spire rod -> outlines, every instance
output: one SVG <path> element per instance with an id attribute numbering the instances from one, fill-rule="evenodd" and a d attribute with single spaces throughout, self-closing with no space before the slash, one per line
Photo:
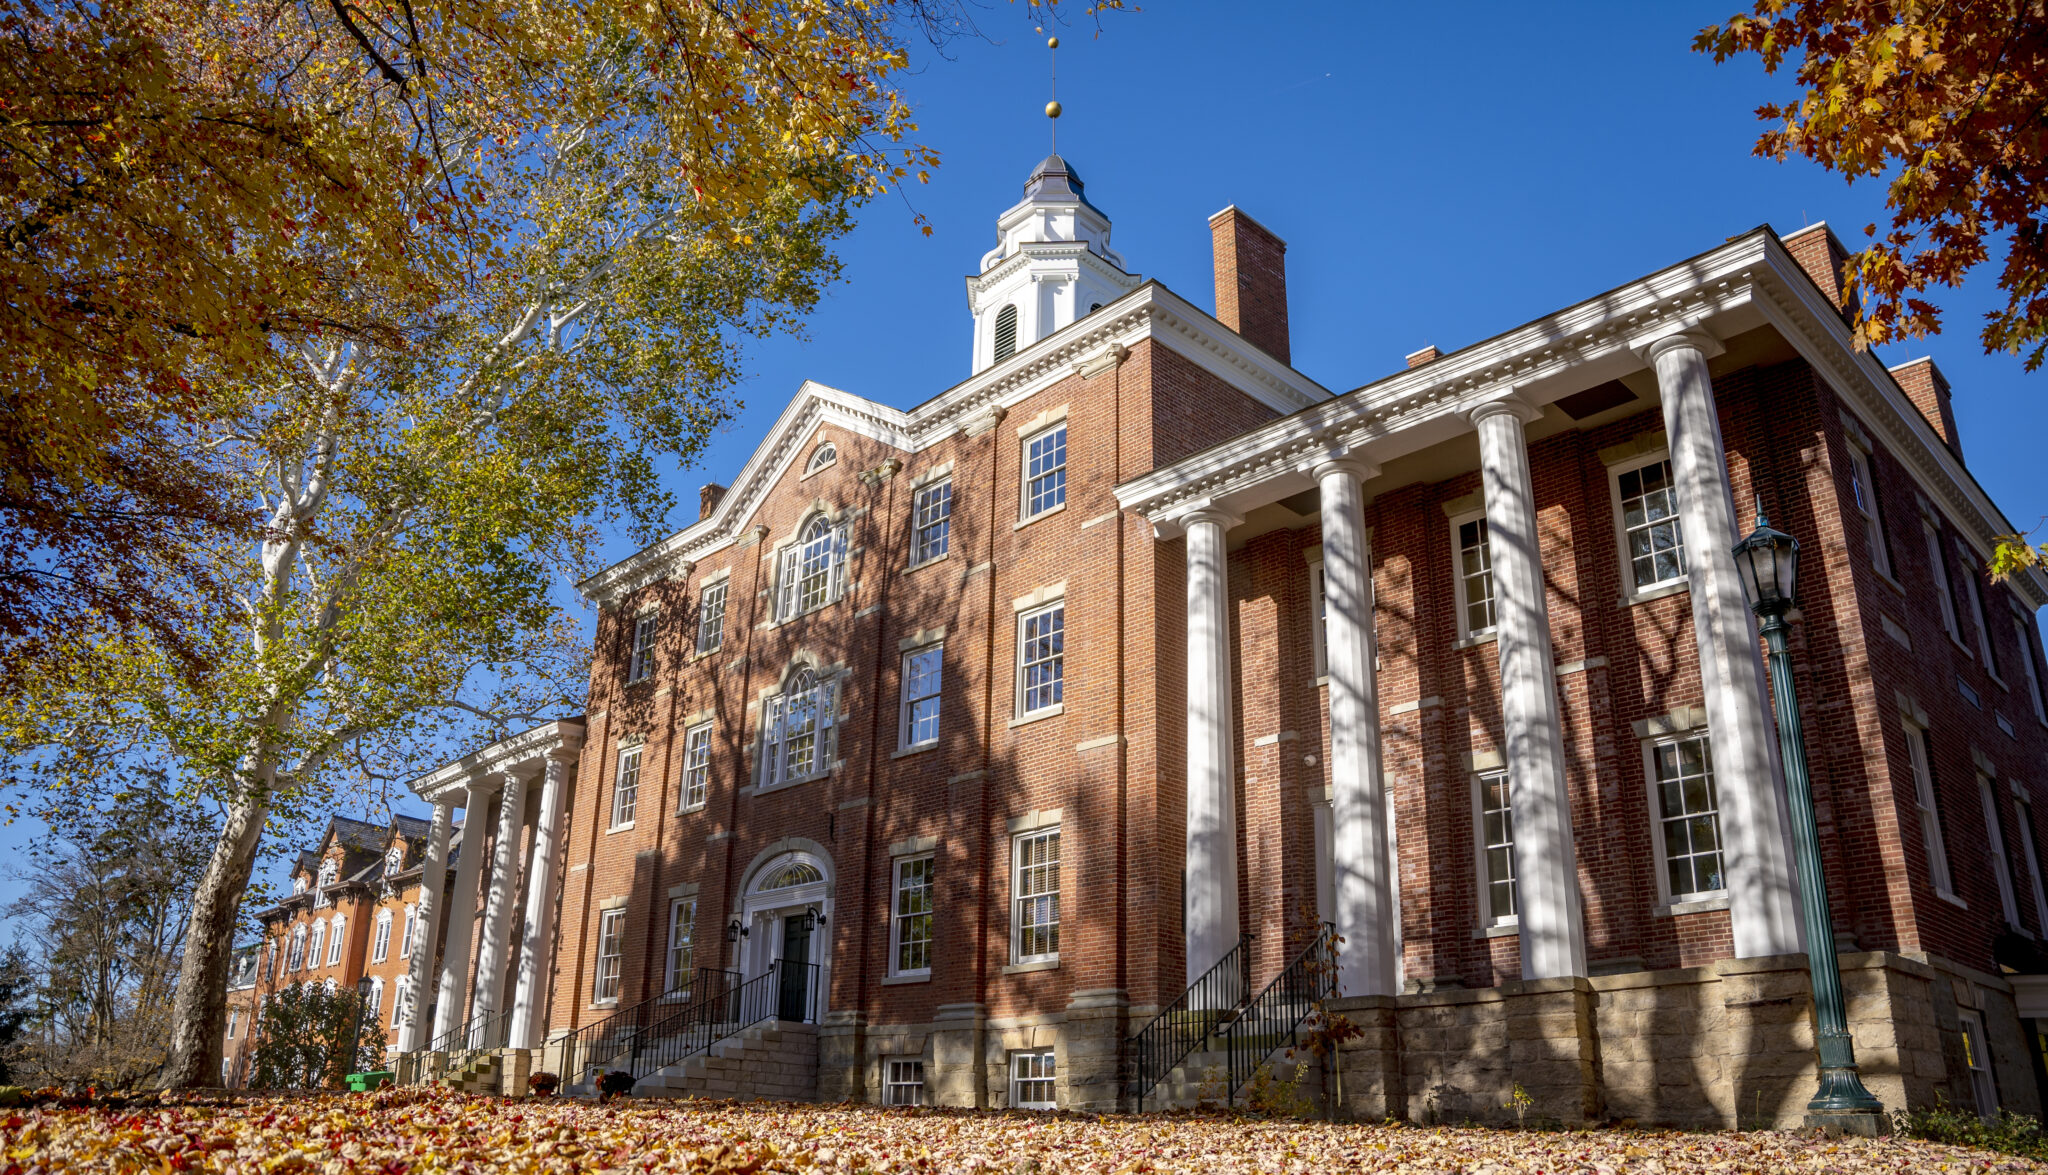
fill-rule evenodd
<path id="1" fill-rule="evenodd" d="M 1056 35 L 1048 39 L 1048 49 L 1053 51 L 1050 71 L 1050 87 L 1052 98 L 1046 105 L 1045 112 L 1051 123 L 1052 154 L 1057 154 L 1057 121 L 1062 112 L 1062 108 L 1056 97 L 1057 82 L 1056 53 L 1060 43 Z"/>

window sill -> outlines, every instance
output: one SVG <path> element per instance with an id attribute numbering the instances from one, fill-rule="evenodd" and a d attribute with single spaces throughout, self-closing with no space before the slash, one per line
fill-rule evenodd
<path id="1" fill-rule="evenodd" d="M 931 983 L 932 975 L 928 970 L 924 972 L 885 976 L 879 981 L 883 986 Z"/>
<path id="2" fill-rule="evenodd" d="M 708 799 L 705 801 L 683 807 L 677 810 L 676 815 L 680 817 L 705 811 L 708 806 Z"/>
<path id="3" fill-rule="evenodd" d="M 587 1010 L 608 1010 L 617 1008 L 619 1005 L 619 1001 L 616 997 L 611 999 L 595 1001 L 588 1005 Z"/>
<path id="4" fill-rule="evenodd" d="M 1050 718 L 1057 717 L 1063 714 L 1064 706 L 1062 702 L 1011 720 L 1007 723 L 1011 729 Z"/>
<path id="5" fill-rule="evenodd" d="M 1873 564 L 1872 569 L 1880 580 L 1894 589 L 1902 595 L 1906 594 L 1907 589 L 1893 574 Z"/>
<path id="6" fill-rule="evenodd" d="M 1067 503 L 1062 503 L 1020 520 L 1013 524 L 1013 531 L 1020 530 L 1044 519 L 1063 512 L 1067 509 Z"/>
<path id="7" fill-rule="evenodd" d="M 1623 596 L 1619 603 L 1619 607 L 1628 608 L 1689 591 L 1690 586 L 1688 580 L 1677 580 L 1669 583 L 1643 588 Z"/>
<path id="8" fill-rule="evenodd" d="M 1997 685 L 2005 692 L 2010 692 L 2010 688 L 2001 676 L 1987 668 L 1986 673 L 1990 680 Z"/>
<path id="9" fill-rule="evenodd" d="M 636 821 L 629 821 L 625 823 L 609 826 L 606 830 L 606 835 L 629 831 L 635 827 Z"/>
<path id="10" fill-rule="evenodd" d="M 1453 642 L 1451 646 L 1452 650 L 1462 650 L 1477 647 L 1481 645 L 1494 643 L 1498 642 L 1498 629 L 1493 629 L 1474 635 L 1468 636 Z"/>
<path id="11" fill-rule="evenodd" d="M 697 650 L 691 654 L 686 663 L 693 665 L 698 662 L 713 657 L 722 651 L 722 640 L 719 645 Z"/>
<path id="12" fill-rule="evenodd" d="M 909 574 L 929 568 L 946 562 L 950 556 L 950 551 L 910 565 L 903 569 L 903 574 Z"/>
<path id="13" fill-rule="evenodd" d="M 654 676 L 651 672 L 638 678 L 628 680 L 623 683 L 624 687 L 629 689 L 650 683 Z"/>
<path id="14" fill-rule="evenodd" d="M 1002 968 L 1002 974 L 1009 975 L 1031 973 L 1056 970 L 1060 967 L 1060 960 L 1056 957 L 1048 959 L 1017 963 L 1007 965 Z"/>
<path id="15" fill-rule="evenodd" d="M 1505 921 L 1476 930 L 1473 935 L 1474 939 L 1487 939 L 1511 937 L 1519 935 L 1519 925 L 1517 919 L 1510 919 Z"/>
<path id="16" fill-rule="evenodd" d="M 1966 902 L 1956 894 L 1937 888 L 1935 892 L 1938 898 L 1952 904 L 1960 909 L 1968 910 Z"/>
<path id="17" fill-rule="evenodd" d="M 936 739 L 916 746 L 902 748 L 892 753 L 891 760 L 899 759 L 939 749 L 940 744 Z"/>
<path id="18" fill-rule="evenodd" d="M 1684 898 L 1668 901 L 1652 910 L 1653 917 L 1671 917 L 1715 911 L 1726 911 L 1730 908 L 1729 898 L 1725 892 L 1690 896 Z"/>
<path id="19" fill-rule="evenodd" d="M 1327 671 L 1316 676 L 1313 681 L 1313 686 L 1317 688 L 1325 687 L 1329 684 L 1330 678 Z"/>
<path id="20" fill-rule="evenodd" d="M 1972 661 L 1976 659 L 1974 653 L 1957 632 L 1945 630 L 1949 638 L 1959 652 Z"/>
<path id="21" fill-rule="evenodd" d="M 781 782 L 771 785 L 748 785 L 738 790 L 741 796 L 755 796 L 775 793 L 796 788 L 828 777 L 840 764 L 836 761 L 826 771 L 815 773 L 813 775 Z"/>

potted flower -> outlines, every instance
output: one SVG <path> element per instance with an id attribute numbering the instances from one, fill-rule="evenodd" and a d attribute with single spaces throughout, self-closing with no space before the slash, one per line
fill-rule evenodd
<path id="1" fill-rule="evenodd" d="M 556 1073 L 545 1071 L 538 1071 L 531 1074 L 527 1080 L 532 1095 L 544 1097 L 553 1095 L 559 1086 L 559 1078 Z"/>
<path id="2" fill-rule="evenodd" d="M 630 1094 L 636 1080 L 631 1073 L 623 1070 L 611 1070 L 602 1075 L 598 1082 L 598 1090 L 601 1100 L 608 1100 Z"/>

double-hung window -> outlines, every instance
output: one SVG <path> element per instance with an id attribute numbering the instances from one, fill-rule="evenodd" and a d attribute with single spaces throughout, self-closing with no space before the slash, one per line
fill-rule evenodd
<path id="1" fill-rule="evenodd" d="M 1011 1077 L 1010 1100 L 1011 1108 L 1049 1110 L 1056 1108 L 1055 1074 L 1055 1050 L 1047 1048 L 1015 1052 L 1011 1054 Z"/>
<path id="2" fill-rule="evenodd" d="M 1048 711 L 1063 704 L 1064 664 L 1064 600 L 1018 615 L 1017 693 L 1019 717 Z"/>
<path id="3" fill-rule="evenodd" d="M 686 732 L 683 770 L 682 799 L 681 810 L 688 811 L 704 806 L 707 799 L 713 726 L 709 721 L 689 727 Z"/>
<path id="4" fill-rule="evenodd" d="M 1456 549 L 1455 584 L 1457 597 L 1460 637 L 1470 638 L 1491 633 L 1498 623 L 1487 522 L 1482 514 L 1463 516 L 1452 521 L 1452 538 Z"/>
<path id="5" fill-rule="evenodd" d="M 912 1106 L 924 1104 L 925 1085 L 924 1076 L 924 1061 L 916 1059 L 891 1059 L 886 1062 L 885 1091 L 884 1104 L 895 1106 Z"/>
<path id="6" fill-rule="evenodd" d="M 619 756 L 617 773 L 613 791 L 610 827 L 617 830 L 634 824 L 637 803 L 637 793 L 641 771 L 642 747 L 636 746 L 622 749 Z"/>
<path id="7" fill-rule="evenodd" d="M 2044 886 L 2038 843 L 2035 837 L 2032 806 L 2026 799 L 2015 797 L 2014 808 L 2022 857 L 2027 869 L 2031 897 L 2034 901 L 2036 933 L 2048 937 L 2048 886 Z"/>
<path id="8" fill-rule="evenodd" d="M 1511 925 L 1517 920 L 1518 896 L 1514 867 L 1514 837 L 1508 774 L 1504 771 L 1490 771 L 1476 776 L 1480 881 L 1482 890 L 1483 923 L 1489 926 Z"/>
<path id="9" fill-rule="evenodd" d="M 326 965 L 331 967 L 340 963 L 345 941 L 346 919 L 338 915 L 332 922 Z"/>
<path id="10" fill-rule="evenodd" d="M 934 857 L 926 855 L 898 860 L 894 863 L 894 895 L 891 930 L 891 973 L 900 976 L 925 975 L 930 973 L 933 936 L 933 899 Z"/>
<path id="11" fill-rule="evenodd" d="M 226 1038 L 230 1039 L 235 1038 L 240 1009 L 232 1006 L 229 1010 Z"/>
<path id="12" fill-rule="evenodd" d="M 399 951 L 400 957 L 409 960 L 413 955 L 417 918 L 417 909 L 415 905 L 409 904 L 405 907 Z"/>
<path id="13" fill-rule="evenodd" d="M 395 1029 L 401 1026 L 410 1003 L 410 978 L 402 976 L 396 981 L 392 1006 L 391 1027 Z"/>
<path id="14" fill-rule="evenodd" d="M 1632 594 L 1681 582 L 1686 575 L 1683 535 L 1671 462 L 1664 456 L 1613 468 L 1612 473 L 1627 573 L 1626 585 Z"/>
<path id="15" fill-rule="evenodd" d="M 1994 779 L 1979 770 L 1977 780 L 1986 834 L 1985 850 L 1989 857 L 2001 904 L 2001 911 L 2007 925 L 2017 929 L 2020 925 L 2017 897 L 1997 805 Z"/>
<path id="16" fill-rule="evenodd" d="M 669 993 L 687 992 L 693 982 L 695 971 L 693 938 L 697 904 L 695 899 L 684 898 L 672 901 L 669 921 L 667 967 L 664 990 Z"/>
<path id="17" fill-rule="evenodd" d="M 391 911 L 387 910 L 379 913 L 375 928 L 372 952 L 372 962 L 382 962 L 388 959 L 393 920 Z"/>
<path id="18" fill-rule="evenodd" d="M 306 942 L 306 934 L 305 927 L 301 926 L 294 929 L 291 937 L 286 970 L 295 972 L 301 969 L 303 965 Z"/>
<path id="19" fill-rule="evenodd" d="M 623 954 L 623 931 L 626 911 L 622 908 L 614 908 L 601 912 L 598 942 L 593 1002 L 600 1003 L 616 1002 L 620 994 Z"/>
<path id="20" fill-rule="evenodd" d="M 948 553 L 952 488 L 950 477 L 918 489 L 914 499 L 911 567 L 920 566 Z"/>
<path id="21" fill-rule="evenodd" d="M 2035 628 L 2025 612 L 2015 602 L 2012 615 L 2017 648 L 2023 665 L 2033 711 L 2038 721 L 2048 725 L 2048 701 L 2044 701 L 2041 677 L 2034 642 Z"/>
<path id="22" fill-rule="evenodd" d="M 1890 578 L 1894 574 L 1883 520 L 1881 504 L 1876 484 L 1872 475 L 1873 463 L 1870 454 L 1851 444 L 1849 448 L 1852 501 L 1863 520 L 1871 564 L 1881 574 Z"/>
<path id="23" fill-rule="evenodd" d="M 1024 507 L 1022 515 L 1027 521 L 1064 505 L 1066 497 L 1067 424 L 1063 421 L 1026 439 L 1024 443 Z"/>
<path id="24" fill-rule="evenodd" d="M 804 526 L 797 541 L 783 550 L 781 557 L 778 619 L 788 619 L 817 609 L 840 598 L 846 554 L 846 531 L 844 526 L 836 526 L 820 514 Z"/>
<path id="25" fill-rule="evenodd" d="M 943 645 L 935 644 L 907 652 L 902 661 L 902 694 L 899 744 L 905 749 L 937 743 L 941 705 Z"/>
<path id="26" fill-rule="evenodd" d="M 1013 843 L 1013 959 L 1017 964 L 1057 959 L 1059 951 L 1060 897 L 1060 829 L 1054 828 L 1018 836 Z"/>
<path id="27" fill-rule="evenodd" d="M 306 965 L 311 968 L 319 968 L 321 962 L 326 932 L 326 925 L 324 921 L 313 923 L 307 953 Z"/>
<path id="28" fill-rule="evenodd" d="M 1995 1117 L 1999 1108 L 1995 1081 L 1992 1073 L 1985 1030 L 1981 1014 L 1976 1011 L 1959 1009 L 1957 1013 L 1961 1050 L 1977 1112 L 1988 1122 Z"/>
<path id="29" fill-rule="evenodd" d="M 1958 547 L 1962 557 L 1966 593 L 1977 630 L 1979 650 L 1985 667 L 1992 677 L 2003 683 L 1979 582 L 1978 568 L 1982 563 L 1958 538 Z"/>
<path id="30" fill-rule="evenodd" d="M 1321 559 L 1309 562 L 1310 611 L 1312 654 L 1315 675 L 1319 680 L 1328 674 L 1327 637 L 1327 610 L 1325 564 Z"/>
<path id="31" fill-rule="evenodd" d="M 373 1017 L 379 1013 L 382 1006 L 384 980 L 380 977 L 372 978 L 364 1011 L 366 1016 Z"/>
<path id="32" fill-rule="evenodd" d="M 1938 529 L 1931 520 L 1922 518 L 1923 537 L 1926 544 L 1930 572 L 1933 582 L 1943 629 L 1958 645 L 1962 646 L 1962 636 L 1948 569 Z"/>
<path id="33" fill-rule="evenodd" d="M 658 628 L 658 611 L 650 611 L 637 616 L 634 626 L 627 678 L 628 685 L 645 680 L 652 675 L 655 646 Z"/>
<path id="34" fill-rule="evenodd" d="M 1724 865 L 1710 743 L 1704 730 L 1681 737 L 1660 740 L 1649 744 L 1654 807 L 1664 868 L 1663 881 L 1668 900 L 1677 902 L 1725 893 Z"/>
<path id="35" fill-rule="evenodd" d="M 1938 803 L 1928 731 L 1910 722 L 1905 725 L 1906 740 L 1930 881 L 1937 893 L 1955 899 Z"/>
<path id="36" fill-rule="evenodd" d="M 759 786 L 768 787 L 801 781 L 823 774 L 829 766 L 830 734 L 835 718 L 836 691 L 830 681 L 822 681 L 808 667 L 792 676 L 781 694 L 768 698 L 763 705 L 763 736 Z"/>
<path id="37" fill-rule="evenodd" d="M 701 654 L 717 651 L 722 644 L 729 580 L 721 580 L 703 588 L 700 593 L 696 651 Z"/>

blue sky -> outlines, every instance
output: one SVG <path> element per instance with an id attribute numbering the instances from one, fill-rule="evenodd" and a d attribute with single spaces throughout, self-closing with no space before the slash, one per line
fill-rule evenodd
<path id="1" fill-rule="evenodd" d="M 1208 215 L 1233 202 L 1287 240 L 1294 363 L 1333 391 L 1352 388 L 1401 367 L 1403 355 L 1429 343 L 1450 351 L 1769 223 L 1784 232 L 1827 219 L 1853 248 L 1883 211 L 1883 192 L 1801 164 L 1755 159 L 1756 105 L 1790 91 L 1747 61 L 1718 66 L 1689 50 L 1696 30 L 1735 11 L 1735 2 L 1572 5 L 1537 18 L 1523 5 L 1263 5 L 1155 0 L 1141 13 L 1061 29 L 1059 150 L 1083 175 L 1091 200 L 1114 220 L 1114 243 L 1132 267 L 1208 308 L 1212 301 Z M 872 204 L 842 250 L 846 274 L 810 320 L 808 340 L 775 339 L 754 351 L 744 410 L 697 467 L 668 473 L 689 520 L 700 483 L 729 481 L 805 378 L 906 408 L 966 377 L 971 334 L 962 279 L 994 241 L 994 220 L 1047 149 L 1047 51 L 1018 5 L 995 0 L 982 15 L 989 41 L 956 40 L 947 61 L 922 52 L 904 85 L 920 112 L 920 138 L 943 153 L 932 183 Z M 2048 513 L 2048 494 L 2026 470 L 2048 425 L 2048 403 L 2016 357 L 1982 355 L 1976 325 L 1998 294 L 1989 275 L 1942 295 L 1949 335 L 1881 352 L 1888 365 L 1932 353 L 1952 382 L 1969 467 L 2020 528 Z M 935 228 L 927 238 L 913 224 L 913 207 Z M 0 851 L 24 833 L 0 830 Z M 15 888 L 0 874 L 0 900 Z"/>

